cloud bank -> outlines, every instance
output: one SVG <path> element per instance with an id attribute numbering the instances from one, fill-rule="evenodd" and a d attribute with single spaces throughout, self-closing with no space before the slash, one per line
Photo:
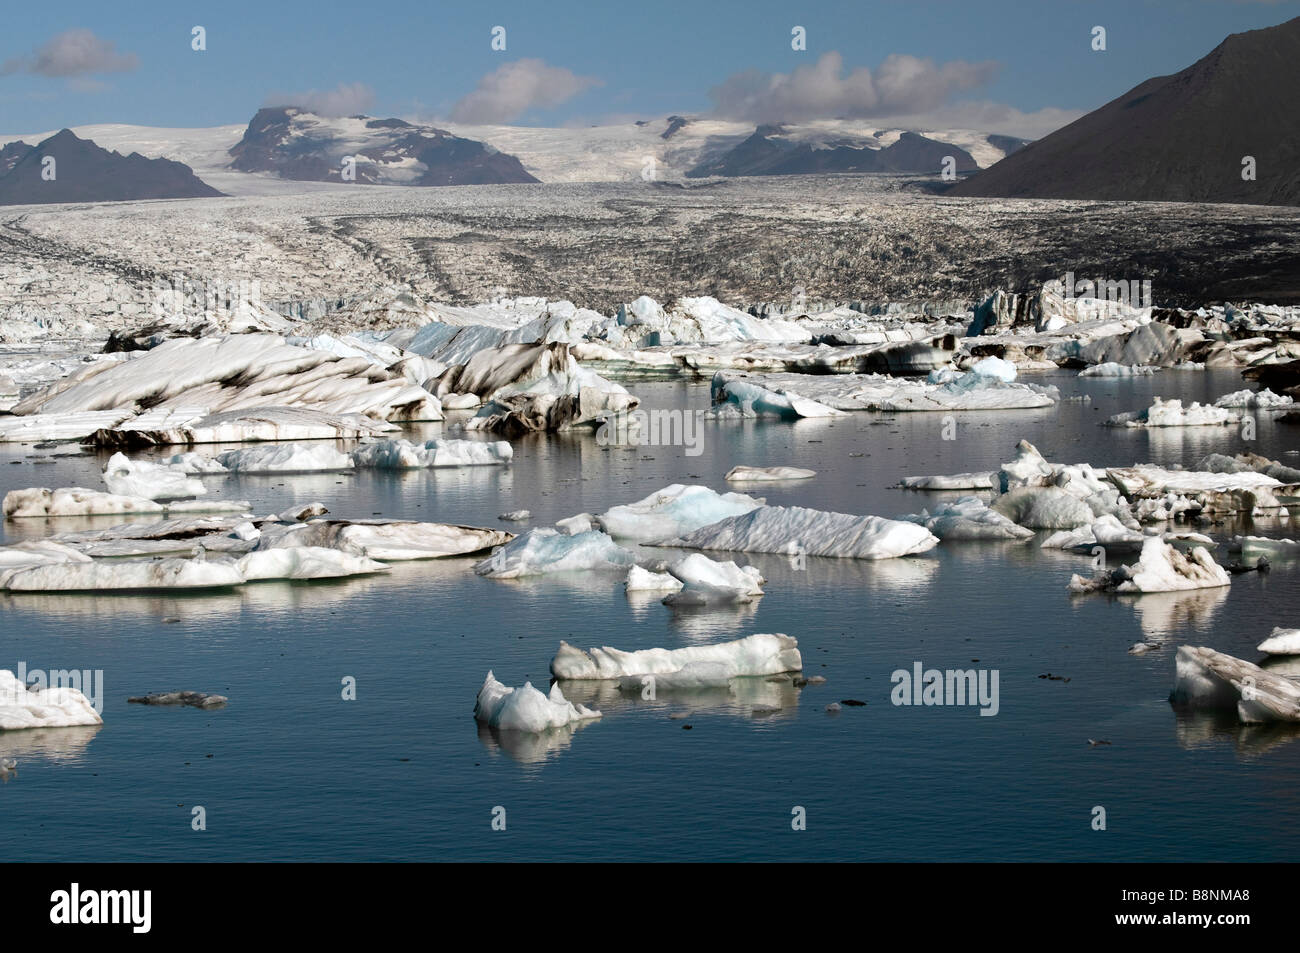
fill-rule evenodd
<path id="1" fill-rule="evenodd" d="M 955 61 L 940 65 L 934 61 L 903 54 L 890 54 L 875 71 L 862 66 L 845 74 L 841 54 L 828 51 L 813 64 L 799 67 L 787 74 L 748 70 L 735 74 L 710 90 L 718 117 L 757 122 L 790 122 L 827 118 L 866 118 L 925 112 L 941 106 L 954 95 L 989 84 L 1000 69 L 999 63 Z"/>
<path id="2" fill-rule="evenodd" d="M 332 90 L 311 90 L 299 93 L 272 93 L 263 104 L 270 107 L 283 106 L 298 107 L 324 117 L 340 117 L 364 114 L 374 105 L 375 93 L 371 87 L 363 83 L 340 84 Z"/>
<path id="3" fill-rule="evenodd" d="M 31 54 L 9 59 L 0 65 L 0 75 L 26 73 L 54 78 L 62 78 L 131 71 L 138 67 L 140 59 L 133 53 L 118 53 L 113 42 L 97 36 L 89 29 L 73 29 L 55 36 Z"/>
<path id="4" fill-rule="evenodd" d="M 451 120 L 465 124 L 504 123 L 516 119 L 533 108 L 553 108 L 591 87 L 603 84 L 598 78 L 579 76 L 566 68 L 550 66 L 540 59 L 522 59 L 504 65 L 482 77 L 474 90 L 457 102 L 452 110 Z"/>

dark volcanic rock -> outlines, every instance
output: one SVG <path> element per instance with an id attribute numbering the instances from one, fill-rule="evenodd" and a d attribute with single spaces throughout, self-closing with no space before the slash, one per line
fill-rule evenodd
<path id="1" fill-rule="evenodd" d="M 149 159 L 135 152 L 127 156 L 107 150 L 64 129 L 34 147 L 28 147 L 4 173 L 5 156 L 18 157 L 22 143 L 11 143 L 0 155 L 0 205 L 119 201 L 174 198 L 214 197 L 223 195 L 197 178 L 187 165 L 167 159 Z M 54 179 L 46 180 L 42 175 L 47 157 L 54 158 Z"/>
<path id="2" fill-rule="evenodd" d="M 955 186 L 949 194 L 962 196 L 1238 203 L 1300 205 L 1300 29 L 1300 17 L 1275 27 L 1232 35 L 1206 56 L 1178 74 L 1150 79 L 1115 100 Z M 1243 181 L 1243 157 L 1256 159 L 1257 181 Z"/>
<path id="3" fill-rule="evenodd" d="M 939 173 L 946 156 L 954 157 L 957 172 L 970 172 L 979 168 L 970 154 L 960 148 L 905 131 L 896 142 L 885 148 L 871 148 L 852 141 L 814 143 L 788 138 L 779 125 L 759 126 L 752 135 L 724 154 L 701 163 L 686 173 L 687 177 L 722 176 L 750 176 L 848 172 L 871 173 Z"/>
<path id="4" fill-rule="evenodd" d="M 33 147 L 21 141 L 16 141 L 5 145 L 0 151 L 0 176 L 7 174 L 23 158 L 32 151 Z"/>
<path id="5" fill-rule="evenodd" d="M 459 137 L 439 128 L 412 124 L 398 119 L 370 119 L 361 116 L 344 119 L 328 119 L 291 106 L 260 109 L 248 126 L 242 140 L 230 149 L 232 170 L 271 173 L 285 179 L 341 182 L 343 157 L 354 156 L 356 183 L 424 186 L 526 183 L 538 182 L 516 158 L 478 141 Z"/>

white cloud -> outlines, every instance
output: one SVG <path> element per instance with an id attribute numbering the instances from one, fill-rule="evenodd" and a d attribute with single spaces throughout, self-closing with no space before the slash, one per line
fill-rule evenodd
<path id="1" fill-rule="evenodd" d="M 371 87 L 363 83 L 340 84 L 332 90 L 321 91 L 315 90 L 289 94 L 275 93 L 268 97 L 264 106 L 295 106 L 325 117 L 338 117 L 364 114 L 374 105 L 375 93 Z"/>
<path id="2" fill-rule="evenodd" d="M 97 36 L 88 29 L 73 29 L 57 35 L 31 54 L 10 59 L 0 66 L 0 76 L 21 72 L 57 78 L 130 71 L 138 68 L 139 60 L 135 53 L 118 53 L 113 42 Z"/>
<path id="3" fill-rule="evenodd" d="M 469 124 L 484 123 L 505 123 L 517 118 L 534 108 L 550 108 L 560 105 L 588 88 L 602 84 L 598 78 L 578 76 L 566 68 L 550 66 L 540 59 L 524 59 L 508 63 L 481 78 L 476 88 L 456 103 L 451 116 L 453 121 Z"/>
<path id="4" fill-rule="evenodd" d="M 955 61 L 940 65 L 931 60 L 903 54 L 890 54 L 875 71 L 861 66 L 845 74 L 841 55 L 834 51 L 823 54 L 814 64 L 802 66 L 787 74 L 749 70 L 735 74 L 710 91 L 717 116 L 757 122 L 790 122 L 823 118 L 863 118 L 921 112 L 939 107 L 953 95 L 988 84 L 1001 67 L 994 62 Z"/>

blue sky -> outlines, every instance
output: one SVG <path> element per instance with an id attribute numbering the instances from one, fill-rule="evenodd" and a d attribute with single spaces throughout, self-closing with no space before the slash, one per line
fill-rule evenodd
<path id="1" fill-rule="evenodd" d="M 709 92 L 742 70 L 786 74 L 838 52 L 841 63 L 822 62 L 829 75 L 847 75 L 864 66 L 876 71 L 893 54 L 932 59 L 934 73 L 954 88 L 912 100 L 909 88 L 896 93 L 893 114 L 950 117 L 955 103 L 975 102 L 1010 107 L 1005 121 L 1012 126 L 1042 109 L 1086 112 L 1151 76 L 1177 71 L 1209 51 L 1229 33 L 1272 25 L 1300 15 L 1300 0 L 863 0 L 707 2 L 486 2 L 462 4 L 393 0 L 383 3 L 134 2 L 125 4 L 63 0 L 58 4 L 24 7 L 22 17 L 9 15 L 0 42 L 0 130 L 17 132 L 103 122 L 172 126 L 201 126 L 246 122 L 260 105 L 344 89 L 332 102 L 360 103 L 369 114 L 447 118 L 453 114 L 529 124 L 561 125 L 726 109 Z M 100 46 L 81 66 L 41 66 L 38 50 L 69 30 L 87 31 Z M 956 61 L 982 65 L 967 79 L 955 79 L 944 67 Z M 1090 30 L 1099 23 L 1107 28 L 1107 52 L 1090 50 Z M 795 24 L 807 28 L 807 51 L 791 50 L 790 31 Z M 207 28 L 207 51 L 194 52 L 190 42 L 194 24 Z M 851 84 L 835 87 L 833 111 L 857 94 Z M 491 28 L 506 27 L 506 51 L 491 50 Z M 467 100 L 493 71 L 488 92 Z M 812 84 L 814 100 L 826 84 Z"/>

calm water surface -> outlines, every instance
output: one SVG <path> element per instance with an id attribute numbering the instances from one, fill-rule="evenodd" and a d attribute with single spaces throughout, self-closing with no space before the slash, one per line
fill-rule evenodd
<path id="1" fill-rule="evenodd" d="M 1276 625 L 1300 626 L 1297 562 L 1276 562 L 1272 574 L 1237 576 L 1229 590 L 1132 598 L 1072 597 L 1064 589 L 1072 572 L 1088 572 L 1087 558 L 1041 551 L 1030 543 L 952 543 L 916 559 L 867 562 L 810 558 L 802 572 L 781 556 L 739 557 L 765 572 L 767 595 L 749 607 L 687 612 L 628 598 L 619 579 L 599 574 L 510 583 L 475 577 L 471 558 L 399 564 L 388 575 L 338 583 L 266 583 L 209 595 L 0 596 L 0 667 L 103 669 L 104 727 L 0 734 L 0 756 L 19 759 L 19 772 L 0 788 L 0 831 L 13 859 L 88 860 L 758 859 L 987 860 L 1283 860 L 1300 849 L 1300 747 L 1296 730 L 1180 716 L 1167 704 L 1177 643 L 1203 644 L 1255 660 L 1254 646 Z M 1298 430 L 1261 421 L 1258 440 L 1246 444 L 1232 427 L 1157 433 L 1107 431 L 1098 420 L 1149 404 L 1153 395 L 1209 400 L 1244 386 L 1235 372 L 1169 372 L 1131 381 L 1079 380 L 1067 372 L 1033 378 L 1092 399 L 1041 411 L 959 415 L 958 439 L 944 442 L 939 414 L 860 414 L 832 421 L 705 423 L 701 455 L 688 457 L 680 447 L 601 448 L 590 434 L 518 439 L 510 469 L 233 478 L 212 485 L 216 496 L 250 500 L 261 513 L 318 498 L 336 515 L 397 517 L 496 526 L 499 513 L 527 507 L 536 525 L 638 499 L 674 481 L 725 487 L 721 475 L 738 463 L 813 467 L 816 479 L 753 490 L 771 502 L 895 517 L 945 498 L 888 488 L 902 475 L 995 469 L 1026 437 L 1051 460 L 1109 465 L 1194 463 L 1207 453 L 1252 450 L 1295 464 Z M 471 715 L 475 696 L 489 668 L 506 683 L 545 685 L 558 640 L 631 649 L 708 643 L 759 631 L 797 635 L 807 671 L 828 681 L 799 690 L 754 679 L 734 694 L 573 695 L 599 705 L 606 717 L 575 732 L 522 740 L 478 728 Z M 919 661 L 933 668 L 986 668 L 1000 671 L 1000 714 L 981 718 L 976 708 L 892 706 L 889 673 Z M 0 446 L 0 492 L 31 485 L 99 487 L 103 455 L 35 463 L 31 446 Z M 127 696 L 166 688 L 228 694 L 229 707 L 212 712 L 127 705 Z M 708 383 L 635 383 L 647 407 L 698 409 L 708 406 Z M 2 541 L 85 527 L 86 521 L 4 523 Z M 1296 535 L 1285 522 L 1269 518 L 1246 528 L 1261 535 Z M 1169 645 L 1140 657 L 1126 654 L 1133 643 L 1154 638 Z M 1090 830 L 1093 806 L 1107 809 L 1107 831 Z M 807 809 L 807 831 L 791 830 L 792 807 Z M 340 699 L 345 676 L 357 678 L 357 701 Z M 206 808 L 207 830 L 191 830 L 193 806 Z M 828 714 L 826 704 L 845 698 L 867 703 Z M 491 829 L 495 806 L 506 808 L 507 830 Z"/>

